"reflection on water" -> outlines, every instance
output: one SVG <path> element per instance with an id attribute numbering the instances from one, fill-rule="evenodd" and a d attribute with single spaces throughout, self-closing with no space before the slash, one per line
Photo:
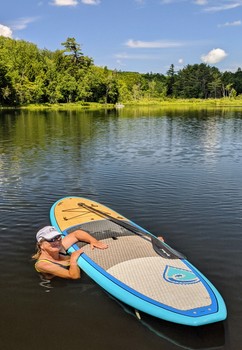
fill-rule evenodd
<path id="1" fill-rule="evenodd" d="M 40 277 L 40 281 L 39 285 L 44 288 L 45 288 L 45 292 L 50 292 L 50 291 L 53 287 L 51 285 L 51 281 L 46 279 L 40 274 L 39 277 Z"/>
<path id="2" fill-rule="evenodd" d="M 242 286 L 241 234 L 242 218 L 242 112 L 238 110 L 205 110 L 150 108 L 125 108 L 121 110 L 71 112 L 54 112 L 0 111 L 0 207 L 1 215 L 0 228 L 1 248 L 0 263 L 2 268 L 0 296 L 1 304 L 1 326 L 0 347 L 5 350 L 48 349 L 52 350 L 74 346 L 94 350 L 104 348 L 122 350 L 128 348 L 173 350 L 181 347 L 235 349 L 242 347 L 242 336 L 240 329 L 242 310 L 241 294 Z M 213 282 L 225 299 L 228 309 L 228 319 L 224 324 L 210 327 L 204 332 L 151 319 L 143 315 L 141 323 L 124 311 L 84 274 L 81 281 L 54 280 L 47 284 L 35 272 L 31 256 L 35 248 L 35 234 L 39 228 L 49 223 L 49 211 L 52 204 L 61 197 L 71 195 L 87 197 L 109 206 L 155 234 L 164 236 L 168 244 L 180 251 Z"/>
<path id="3" fill-rule="evenodd" d="M 138 319 L 144 328 L 148 330 L 157 336 L 165 340 L 169 343 L 173 344 L 182 349 L 186 349 L 190 350 L 195 349 L 217 349 L 223 347 L 225 343 L 224 331 L 224 327 L 222 322 L 217 323 L 195 328 L 193 327 L 189 327 L 181 325 L 175 325 L 158 319 L 142 313 L 137 316 L 135 310 L 124 304 L 119 301 L 111 296 L 109 297 L 118 303 L 126 313 Z"/>

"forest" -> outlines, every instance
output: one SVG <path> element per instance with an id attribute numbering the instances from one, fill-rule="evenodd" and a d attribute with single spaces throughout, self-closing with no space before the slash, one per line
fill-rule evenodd
<path id="1" fill-rule="evenodd" d="M 49 104 L 73 102 L 89 103 L 87 102 L 109 103 L 113 104 L 135 102 L 145 100 L 186 99 L 209 99 L 213 98 L 218 99 L 225 97 L 232 99 L 242 94 L 242 71 L 240 67 L 233 73 L 228 71 L 220 72 L 218 68 L 204 64 L 188 65 L 176 72 L 173 63 L 165 75 L 160 73 L 148 73 L 130 72 L 111 70 L 106 67 L 95 66 L 93 59 L 83 54 L 81 47 L 74 38 L 67 38 L 65 42 L 61 43 L 63 49 L 54 51 L 39 48 L 34 44 L 26 41 L 13 39 L 0 36 L 0 106 L 19 106 L 31 104 Z"/>

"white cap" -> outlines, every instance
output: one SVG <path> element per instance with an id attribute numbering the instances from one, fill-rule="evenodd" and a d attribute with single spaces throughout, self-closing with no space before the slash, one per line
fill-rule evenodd
<path id="1" fill-rule="evenodd" d="M 55 227 L 51 226 L 45 226 L 45 227 L 41 229 L 37 232 L 36 237 L 37 242 L 40 242 L 41 239 L 44 239 L 49 240 L 55 237 L 60 235 L 61 233 L 58 231 L 57 231 Z"/>

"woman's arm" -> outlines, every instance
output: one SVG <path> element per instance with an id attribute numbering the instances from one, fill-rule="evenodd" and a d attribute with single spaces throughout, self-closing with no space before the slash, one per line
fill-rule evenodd
<path id="1" fill-rule="evenodd" d="M 78 279 L 81 277 L 81 273 L 80 269 L 77 264 L 77 261 L 81 253 L 83 252 L 81 248 L 71 254 L 70 261 L 70 266 L 69 270 L 66 269 L 53 263 L 46 261 L 40 261 L 38 264 L 38 271 L 40 272 L 49 274 L 58 277 L 70 279 Z"/>
<path id="2" fill-rule="evenodd" d="M 100 241 L 99 241 L 86 232 L 82 230 L 77 230 L 69 234 L 62 239 L 62 244 L 66 250 L 72 245 L 77 242 L 80 241 L 86 242 L 90 244 L 91 245 L 91 249 L 94 249 L 95 247 L 100 249 L 104 249 L 108 248 L 108 245 Z"/>

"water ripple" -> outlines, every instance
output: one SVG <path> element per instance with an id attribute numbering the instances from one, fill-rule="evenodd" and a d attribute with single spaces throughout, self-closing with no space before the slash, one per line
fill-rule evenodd
<path id="1" fill-rule="evenodd" d="M 40 349 L 49 344 L 51 349 L 56 350 L 55 338 L 70 348 L 70 338 L 66 339 L 59 331 L 64 319 L 75 320 L 73 328 L 67 328 L 65 332 L 74 335 L 71 345 L 95 349 L 114 346 L 105 339 L 119 340 L 120 348 L 137 347 L 137 339 L 140 339 L 139 348 L 145 350 L 151 346 L 154 350 L 162 348 L 169 350 L 175 348 L 173 344 L 155 337 L 152 333 L 145 332 L 142 326 L 123 314 L 94 283 L 84 276 L 83 282 L 59 281 L 48 284 L 40 280 L 34 270 L 31 256 L 35 249 L 35 234 L 40 227 L 49 224 L 49 211 L 52 204 L 61 197 L 72 195 L 88 197 L 106 204 L 156 234 L 162 234 L 168 243 L 186 254 L 191 262 L 200 269 L 216 286 L 224 296 L 229 307 L 229 328 L 233 330 L 233 337 L 230 341 L 231 349 L 242 346 L 239 327 L 242 313 L 241 291 L 242 269 L 241 257 L 242 241 L 241 228 L 242 218 L 242 120 L 240 112 L 223 112 L 194 111 L 174 112 L 149 110 L 148 114 L 135 110 L 125 109 L 118 114 L 98 112 L 71 113 L 45 112 L 37 113 L 19 112 L 1 115 L 0 134 L 0 205 L 1 219 L 0 226 L 1 248 L 0 263 L 2 267 L 0 296 L 2 317 L 6 322 L 2 329 L 4 350 L 16 348 L 11 339 L 17 339 L 18 350 L 30 348 Z M 90 342 L 89 329 L 93 329 L 93 318 L 97 326 L 94 334 L 101 342 Z M 128 344 L 120 336 L 120 329 L 129 336 Z M 53 324 L 57 325 L 58 333 L 52 335 Z M 179 329 L 170 325 L 174 337 Z M 36 325 L 40 328 L 41 337 L 37 334 Z M 8 331 L 11 319 L 11 337 Z M 80 324 L 83 329 L 79 340 Z M 108 316 L 103 324 L 103 315 Z M 8 132 L 4 127 L 7 123 Z"/>

